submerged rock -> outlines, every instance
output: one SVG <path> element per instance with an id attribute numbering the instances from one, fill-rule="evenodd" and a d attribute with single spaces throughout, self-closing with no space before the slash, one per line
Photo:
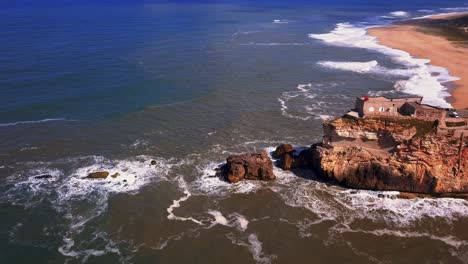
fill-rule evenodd
<path id="1" fill-rule="evenodd" d="M 121 175 L 117 172 L 111 175 L 112 178 L 116 178 Z"/>
<path id="2" fill-rule="evenodd" d="M 41 175 L 33 177 L 36 179 L 48 179 L 53 178 L 53 176 L 48 174 L 44 174 L 46 175 Z"/>
<path id="3" fill-rule="evenodd" d="M 149 163 L 152 165 L 156 165 L 158 163 L 154 160 L 153 160 Z"/>
<path id="4" fill-rule="evenodd" d="M 222 168 L 222 172 L 225 179 L 230 182 L 233 183 L 243 180 L 262 180 L 266 181 L 275 180 L 276 178 L 273 172 L 273 164 L 266 151 L 262 151 L 259 153 L 250 153 L 238 155 L 231 156 L 227 158 L 227 162 Z"/>
<path id="5" fill-rule="evenodd" d="M 287 153 L 283 155 L 278 164 L 280 168 L 281 168 L 284 170 L 291 170 L 295 164 L 295 160 L 292 154 Z"/>
<path id="6" fill-rule="evenodd" d="M 89 173 L 87 177 L 85 178 L 92 179 L 104 179 L 108 177 L 110 173 L 106 171 L 100 171 L 102 172 L 97 172 Z"/>

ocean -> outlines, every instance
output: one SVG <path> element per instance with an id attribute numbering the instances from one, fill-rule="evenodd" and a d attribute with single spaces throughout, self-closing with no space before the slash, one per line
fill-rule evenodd
<path id="1" fill-rule="evenodd" d="M 467 1 L 350 1 L 261 2 L 67 5 L 28 7 L 6 7 L 0 9 L 0 223 L 0 263 L 384 263 L 468 263 L 468 201 L 459 199 L 395 199 L 396 193 L 344 189 L 275 168 L 276 182 L 244 182 L 229 184 L 214 176 L 216 168 L 231 154 L 263 150 L 271 151 L 282 142 L 306 147 L 322 139 L 322 121 L 339 116 L 354 106 L 355 97 L 360 95 L 404 92 L 424 96 L 427 104 L 450 106 L 450 81 L 457 79 L 443 68 L 430 65 L 424 58 L 413 58 L 409 54 L 383 46 L 366 34 L 366 28 L 434 14 L 468 10 Z M 104 170 L 120 176 L 100 181 L 83 179 L 88 173 Z M 35 178 L 47 174 L 49 179 Z"/>

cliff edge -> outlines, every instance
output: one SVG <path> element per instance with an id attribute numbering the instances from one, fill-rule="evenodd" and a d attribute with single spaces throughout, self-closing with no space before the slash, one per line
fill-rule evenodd
<path id="1" fill-rule="evenodd" d="M 437 196 L 447 194 L 468 194 L 468 130 L 453 130 L 439 127 L 439 121 L 429 121 L 410 118 L 377 117 L 363 118 L 351 118 L 346 116 L 324 123 L 324 138 L 322 143 L 316 144 L 297 155 L 290 153 L 283 154 L 280 158 L 279 165 L 284 169 L 292 169 L 307 166 L 319 173 L 324 179 L 347 187 L 365 189 L 394 191 L 429 194 Z"/>

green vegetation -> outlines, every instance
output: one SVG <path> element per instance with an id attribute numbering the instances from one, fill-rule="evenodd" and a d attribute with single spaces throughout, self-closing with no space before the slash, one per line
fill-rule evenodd
<path id="1" fill-rule="evenodd" d="M 464 126 L 467 124 L 463 121 L 459 121 L 461 122 L 446 122 L 446 126 L 449 127 L 457 127 Z"/>

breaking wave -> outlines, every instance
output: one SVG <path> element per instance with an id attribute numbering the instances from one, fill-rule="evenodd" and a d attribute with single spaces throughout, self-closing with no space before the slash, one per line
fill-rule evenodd
<path id="1" fill-rule="evenodd" d="M 168 160 L 155 158 L 156 165 L 150 166 L 149 161 L 152 157 L 142 156 L 124 160 L 111 160 L 98 156 L 89 156 L 62 160 L 55 162 L 35 162 L 24 164 L 27 168 L 8 177 L 6 184 L 0 187 L 7 190 L 0 197 L 4 201 L 30 208 L 40 204 L 44 201 L 48 201 L 54 210 L 61 215 L 66 224 L 63 233 L 63 244 L 57 249 L 64 257 L 79 258 L 85 261 L 92 256 L 99 256 L 109 253 L 114 253 L 121 256 L 117 243 L 111 240 L 106 233 L 89 225 L 99 219 L 107 210 L 109 197 L 114 194 L 133 194 L 141 188 L 151 182 L 157 182 L 166 179 L 172 163 Z M 87 174 L 97 171 L 106 171 L 115 176 L 100 180 L 87 179 Z M 84 232 L 92 232 L 93 240 L 85 241 L 77 238 Z M 91 245 L 96 238 L 106 242 L 97 247 Z M 74 169 L 64 169 L 65 165 L 75 164 L 80 167 Z M 39 179 L 38 176 L 47 176 Z"/>
<path id="2" fill-rule="evenodd" d="M 345 70 L 360 73 L 367 73 L 371 71 L 378 66 L 378 62 L 374 60 L 373 61 L 365 62 L 343 62 L 323 61 L 319 61 L 317 64 L 323 67 L 334 69 Z"/>
<path id="3" fill-rule="evenodd" d="M 330 45 L 367 49 L 379 52 L 391 57 L 394 60 L 408 69 L 386 69 L 379 66 L 377 61 L 363 62 L 319 62 L 320 66 L 363 73 L 378 71 L 383 74 L 402 74 L 409 78 L 396 82 L 395 88 L 404 92 L 417 95 L 424 96 L 424 103 L 447 108 L 452 107 L 445 99 L 450 96 L 444 83 L 457 80 L 460 78 L 450 76 L 447 70 L 443 68 L 430 65 L 430 60 L 415 58 L 405 51 L 395 49 L 379 44 L 376 38 L 367 34 L 368 27 L 359 27 L 349 23 L 339 23 L 333 31 L 323 34 L 309 34 L 310 38 L 320 40 Z"/>
<path id="4" fill-rule="evenodd" d="M 418 199 L 410 200 L 396 199 L 397 192 L 380 192 L 348 190 L 303 178 L 275 167 L 274 171 L 277 176 L 276 183 L 266 183 L 251 181 L 230 184 L 215 176 L 221 161 L 211 161 L 202 156 L 192 157 L 182 160 L 166 159 L 143 156 L 122 160 L 112 160 L 97 156 L 91 156 L 51 163 L 31 163 L 26 166 L 31 167 L 9 177 L 10 188 L 0 196 L 2 200 L 6 200 L 29 207 L 37 205 L 44 200 L 49 201 L 54 209 L 59 212 L 66 224 L 63 233 L 62 243 L 58 249 L 63 256 L 84 261 L 93 256 L 100 256 L 111 253 L 117 255 L 123 262 L 142 245 L 131 245 L 130 253 L 124 248 L 131 242 L 115 241 L 115 236 L 101 230 L 97 224 L 108 210 L 109 199 L 116 194 L 134 195 L 144 186 L 162 181 L 175 185 L 178 191 L 167 204 L 164 213 L 167 221 L 186 223 L 183 229 L 171 234 L 163 235 L 157 243 L 146 247 L 156 250 L 163 250 L 170 244 L 182 239 L 197 236 L 204 230 L 219 228 L 227 231 L 226 238 L 235 245 L 246 247 L 256 263 L 271 263 L 276 259 L 275 255 L 266 253 L 260 234 L 251 223 L 257 221 L 270 221 L 268 217 L 256 219 L 240 213 L 226 210 L 215 202 L 202 209 L 195 210 L 190 207 L 190 200 L 202 197 L 220 201 L 233 194 L 254 195 L 258 190 L 269 188 L 283 200 L 285 205 L 295 208 L 301 208 L 311 213 L 304 218 L 282 218 L 277 220 L 296 226 L 299 231 L 299 238 L 313 237 L 313 227 L 322 224 L 332 224 L 329 234 L 338 233 L 359 232 L 371 235 L 405 237 L 424 237 L 443 242 L 455 250 L 466 248 L 467 242 L 453 234 L 441 234 L 424 226 L 425 221 L 434 220 L 450 223 L 468 217 L 468 201 L 456 199 Z M 101 180 L 85 179 L 89 172 L 106 170 L 111 174 L 119 173 L 118 177 Z M 309 92 L 315 85 L 298 86 L 297 92 Z M 179 172 L 191 168 L 196 176 L 192 178 Z M 12 238 L 23 225 L 19 223 L 11 231 Z M 62 163 L 75 164 L 73 169 L 63 169 Z M 359 224 L 372 222 L 368 230 Z M 85 234 L 94 238 L 89 241 L 81 239 Z M 43 174 L 51 175 L 45 179 L 35 178 Z M 156 160 L 156 165 L 150 166 L 149 160 Z M 268 151 L 272 151 L 275 147 L 264 147 Z M 103 241 L 97 245 L 92 243 L 96 240 Z M 414 231 L 415 227 L 424 227 Z M 221 148 L 218 152 L 226 151 Z"/>
<path id="5" fill-rule="evenodd" d="M 408 17 L 410 14 L 408 12 L 402 11 L 393 11 L 395 12 L 391 12 L 390 15 L 396 17 Z"/>

